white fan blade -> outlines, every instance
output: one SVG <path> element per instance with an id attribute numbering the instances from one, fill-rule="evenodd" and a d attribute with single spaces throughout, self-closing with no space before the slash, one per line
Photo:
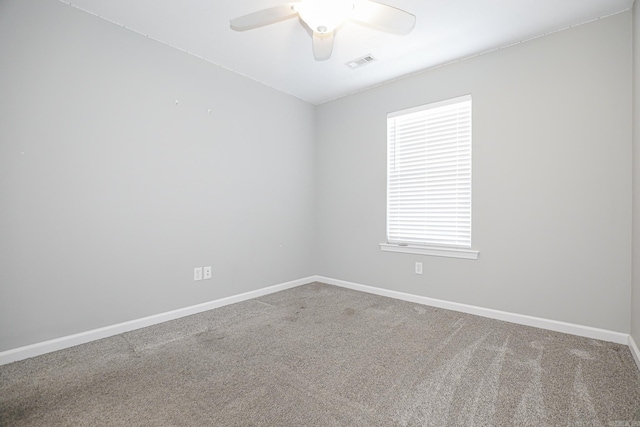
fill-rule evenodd
<path id="1" fill-rule="evenodd" d="M 297 16 L 297 12 L 293 7 L 298 3 L 287 3 L 282 5 L 262 10 L 236 18 L 230 21 L 230 27 L 236 31 L 243 31 L 253 29 L 275 23 Z"/>
<path id="2" fill-rule="evenodd" d="M 402 35 L 407 34 L 415 27 L 416 18 L 413 14 L 397 8 L 369 0 L 360 0 L 355 2 L 354 12 L 351 17 L 351 20 L 360 24 L 385 32 Z"/>
<path id="3" fill-rule="evenodd" d="M 334 32 L 325 33 L 313 32 L 313 48 L 314 56 L 317 61 L 321 61 L 329 59 L 331 56 L 333 46 Z"/>

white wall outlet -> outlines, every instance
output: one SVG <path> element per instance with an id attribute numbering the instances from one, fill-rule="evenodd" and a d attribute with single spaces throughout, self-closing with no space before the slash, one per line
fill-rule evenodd
<path id="1" fill-rule="evenodd" d="M 416 262 L 415 265 L 415 273 L 418 274 L 423 274 L 423 264 L 420 262 Z"/>
<path id="2" fill-rule="evenodd" d="M 202 280 L 203 276 L 203 271 L 202 267 L 196 267 L 198 268 L 194 268 L 194 281 Z"/>
<path id="3" fill-rule="evenodd" d="M 205 266 L 204 269 L 204 279 L 211 279 L 212 277 L 212 266 Z"/>

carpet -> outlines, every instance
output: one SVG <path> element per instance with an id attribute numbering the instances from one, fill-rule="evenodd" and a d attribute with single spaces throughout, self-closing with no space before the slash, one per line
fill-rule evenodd
<path id="1" fill-rule="evenodd" d="M 0 425 L 5 426 L 612 426 L 640 425 L 640 375 L 627 346 L 543 330 L 387 298 L 319 283 L 314 283 L 0 367 Z"/>

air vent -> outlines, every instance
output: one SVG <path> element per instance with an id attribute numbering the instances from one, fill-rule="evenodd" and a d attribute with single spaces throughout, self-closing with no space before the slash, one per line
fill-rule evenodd
<path id="1" fill-rule="evenodd" d="M 346 63 L 347 66 L 352 69 L 358 68 L 377 60 L 371 55 L 367 55 L 365 56 L 357 59 Z"/>

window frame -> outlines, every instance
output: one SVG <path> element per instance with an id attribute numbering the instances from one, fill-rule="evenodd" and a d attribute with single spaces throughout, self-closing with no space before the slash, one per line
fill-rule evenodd
<path id="1" fill-rule="evenodd" d="M 380 243 L 381 251 L 407 253 L 422 255 L 438 256 L 469 259 L 477 259 L 480 252 L 471 248 L 472 218 L 472 212 L 471 208 L 472 198 L 472 156 L 473 136 L 472 132 L 473 124 L 473 107 L 472 98 L 470 94 L 406 109 L 392 112 L 387 115 L 387 134 L 386 177 L 387 181 L 386 192 L 386 218 L 385 222 L 386 232 L 386 243 Z M 389 124 L 391 120 L 400 117 L 405 117 L 419 113 L 426 112 L 435 109 L 443 109 L 452 105 L 469 102 L 469 121 L 468 130 L 469 134 L 468 151 L 469 158 L 468 163 L 469 173 L 468 184 L 470 192 L 468 198 L 469 219 L 468 223 L 469 231 L 468 237 L 469 245 L 446 244 L 438 244 L 430 242 L 404 242 L 400 239 L 396 240 L 390 239 L 390 207 L 391 189 L 390 184 L 391 172 L 390 168 L 392 143 Z M 425 141 L 425 149 L 429 142 Z M 457 234 L 452 232 L 451 236 Z"/>

